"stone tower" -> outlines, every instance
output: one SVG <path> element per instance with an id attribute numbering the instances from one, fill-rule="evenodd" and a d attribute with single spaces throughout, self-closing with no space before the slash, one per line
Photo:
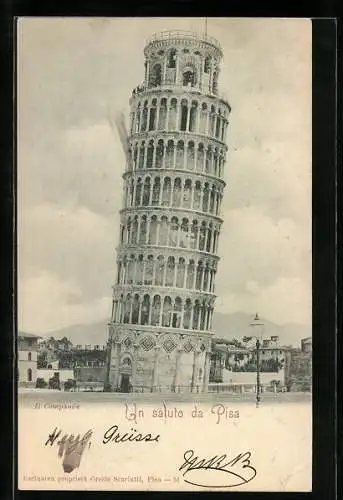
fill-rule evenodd
<path id="1" fill-rule="evenodd" d="M 170 31 L 153 35 L 147 42 L 144 49 L 145 63 L 145 81 L 133 90 L 130 102 L 130 126 L 126 169 L 124 175 L 124 200 L 121 212 L 120 239 L 117 251 L 117 274 L 114 287 L 112 316 L 109 325 L 109 356 L 108 379 L 110 390 L 172 392 L 207 391 L 211 350 L 212 322 L 215 298 L 215 280 L 219 258 L 217 254 L 219 235 L 222 222 L 220 215 L 224 186 L 223 173 L 227 148 L 225 142 L 230 106 L 218 89 L 218 81 L 222 51 L 218 42 L 210 37 L 182 31 Z"/>

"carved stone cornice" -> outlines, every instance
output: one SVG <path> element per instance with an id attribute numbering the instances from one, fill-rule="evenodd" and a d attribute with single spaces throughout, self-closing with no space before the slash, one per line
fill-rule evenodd
<path id="1" fill-rule="evenodd" d="M 197 101 L 199 107 L 204 103 L 210 106 L 214 105 L 216 109 L 219 109 L 228 115 L 231 113 L 231 107 L 226 97 L 222 96 L 219 94 L 210 94 L 208 90 L 202 89 L 195 87 L 186 88 L 175 84 L 171 84 L 167 86 L 153 87 L 147 87 L 138 93 L 132 95 L 129 101 L 130 105 L 131 111 L 135 111 L 139 103 L 143 105 L 145 101 L 148 101 L 149 105 L 151 105 L 152 100 L 156 98 L 161 99 L 167 99 L 167 106 L 172 98 L 176 98 L 180 101 L 184 99 L 188 102 Z"/>
<path id="2" fill-rule="evenodd" d="M 223 189 L 226 187 L 226 183 L 223 179 L 205 172 L 201 172 L 194 170 L 159 168 L 152 168 L 150 169 L 145 169 L 129 170 L 125 172 L 122 176 L 124 180 L 133 178 L 132 177 L 145 179 L 147 177 L 153 178 L 158 177 L 162 178 L 168 177 L 172 179 L 178 178 L 182 178 L 184 180 L 190 179 L 195 183 L 198 179 L 202 184 L 206 183 L 215 184 L 219 188 Z"/>
<path id="3" fill-rule="evenodd" d="M 205 301 L 207 306 L 213 306 L 217 296 L 213 293 L 193 289 L 193 290 L 182 288 L 174 288 L 170 286 L 144 285 L 128 284 L 126 285 L 120 284 L 113 285 L 114 296 L 117 297 L 122 294 L 129 294 L 133 295 L 136 293 L 142 296 L 147 293 L 150 296 L 158 295 L 162 298 L 167 296 L 172 298 L 181 297 L 184 301 L 189 298 L 193 303 L 197 300 L 201 302 L 201 303 Z"/>
<path id="4" fill-rule="evenodd" d="M 169 247 L 157 245 L 147 245 L 143 246 L 139 245 L 120 245 L 116 248 L 117 256 L 117 263 L 125 256 L 129 257 L 131 255 L 137 256 L 143 254 L 143 261 L 147 261 L 147 255 L 153 255 L 156 260 L 158 256 L 162 255 L 166 258 L 170 256 L 174 256 L 176 261 L 180 258 L 184 258 L 187 266 L 190 260 L 194 260 L 196 262 L 200 260 L 205 264 L 209 264 L 212 268 L 217 266 L 220 259 L 218 255 L 211 253 L 190 249 L 175 247 Z M 177 248 L 177 256 L 175 256 L 175 248 Z"/>
<path id="5" fill-rule="evenodd" d="M 152 335 L 157 339 L 162 336 L 175 336 L 185 341 L 189 339 L 200 342 L 210 342 L 214 335 L 214 332 L 210 331 L 181 329 L 179 328 L 166 327 L 146 325 L 127 324 L 119 323 L 112 323 L 112 325 L 115 329 L 119 337 L 123 338 L 124 334 L 126 336 L 131 334 L 133 338 L 137 338 L 143 335 Z"/>
<path id="6" fill-rule="evenodd" d="M 120 220 L 122 224 L 128 216 L 134 217 L 135 215 L 140 216 L 146 215 L 149 219 L 152 215 L 156 215 L 160 217 L 166 216 L 169 220 L 174 216 L 180 219 L 197 220 L 201 222 L 205 221 L 207 224 L 211 223 L 219 229 L 223 222 L 222 218 L 209 213 L 191 209 L 173 207 L 151 206 L 147 207 L 145 206 L 141 207 L 133 207 L 125 208 L 120 210 Z"/>
<path id="7" fill-rule="evenodd" d="M 143 140 L 148 141 L 152 139 L 156 141 L 160 140 L 160 139 L 165 141 L 172 140 L 176 141 L 182 140 L 186 143 L 192 141 L 197 145 L 201 143 L 208 147 L 210 145 L 214 147 L 218 147 L 218 146 L 226 152 L 229 149 L 226 143 L 212 136 L 193 132 L 182 131 L 156 130 L 150 130 L 152 131 L 147 131 L 135 133 L 129 136 L 129 141 L 132 148 L 134 146 L 133 141 Z M 229 120 L 224 120 L 227 122 Z"/>

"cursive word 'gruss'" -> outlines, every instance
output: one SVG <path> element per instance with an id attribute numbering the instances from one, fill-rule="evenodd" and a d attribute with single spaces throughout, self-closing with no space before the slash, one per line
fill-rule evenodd
<path id="1" fill-rule="evenodd" d="M 110 442 L 120 443 L 129 442 L 159 442 L 160 435 L 153 436 L 152 434 L 148 433 L 144 434 L 139 432 L 135 429 L 131 428 L 129 433 L 120 433 L 118 425 L 114 425 L 105 432 L 103 440 L 103 444 L 106 444 Z"/>

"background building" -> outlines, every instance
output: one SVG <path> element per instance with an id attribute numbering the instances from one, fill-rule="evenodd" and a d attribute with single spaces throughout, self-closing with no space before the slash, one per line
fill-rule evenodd
<path id="1" fill-rule="evenodd" d="M 22 387 L 35 387 L 36 383 L 37 375 L 37 348 L 38 340 L 42 337 L 29 333 L 19 332 L 18 337 L 18 362 L 17 366 L 18 370 L 18 385 Z"/>
<path id="2" fill-rule="evenodd" d="M 286 383 L 289 389 L 293 391 L 312 391 L 312 337 L 308 337 L 301 340 L 301 348 L 288 348 L 285 352 L 285 371 Z"/>
<path id="3" fill-rule="evenodd" d="M 120 242 L 117 252 L 118 271 L 114 287 L 113 308 L 109 329 L 110 351 L 108 381 L 112 390 L 158 390 L 162 391 L 185 390 L 199 390 L 206 391 L 209 377 L 213 311 L 215 299 L 215 279 L 219 258 L 217 254 L 220 229 L 222 222 L 220 215 L 224 186 L 223 174 L 227 148 L 224 143 L 230 110 L 228 102 L 219 94 L 218 83 L 222 51 L 218 42 L 207 36 L 199 36 L 193 33 L 172 31 L 154 35 L 144 47 L 145 63 L 145 82 L 132 92 L 126 170 L 124 174 L 124 205 L 121 211 Z"/>

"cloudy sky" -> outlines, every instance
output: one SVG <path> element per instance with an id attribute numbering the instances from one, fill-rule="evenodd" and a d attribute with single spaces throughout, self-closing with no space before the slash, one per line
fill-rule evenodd
<path id="1" fill-rule="evenodd" d="M 115 250 L 119 233 L 118 227 L 124 157 L 117 132 L 112 130 L 107 119 L 108 111 L 124 110 L 128 114 L 128 102 L 132 88 L 142 81 L 144 74 L 143 48 L 146 40 L 152 33 L 170 29 L 187 29 L 203 32 L 204 22 L 200 19 L 167 19 L 33 18 L 20 20 L 18 28 L 18 267 L 18 321 L 20 330 L 40 333 L 77 323 L 89 323 L 109 318 L 111 307 L 111 287 L 116 273 Z M 311 26 L 307 20 L 208 19 L 208 33 L 220 41 L 224 54 L 219 85 L 230 101 L 232 112 L 227 138 L 229 149 L 225 175 L 227 185 L 223 205 L 224 222 L 219 247 L 221 259 L 216 285 L 218 311 L 256 313 L 279 324 L 291 322 L 311 325 Z"/>

